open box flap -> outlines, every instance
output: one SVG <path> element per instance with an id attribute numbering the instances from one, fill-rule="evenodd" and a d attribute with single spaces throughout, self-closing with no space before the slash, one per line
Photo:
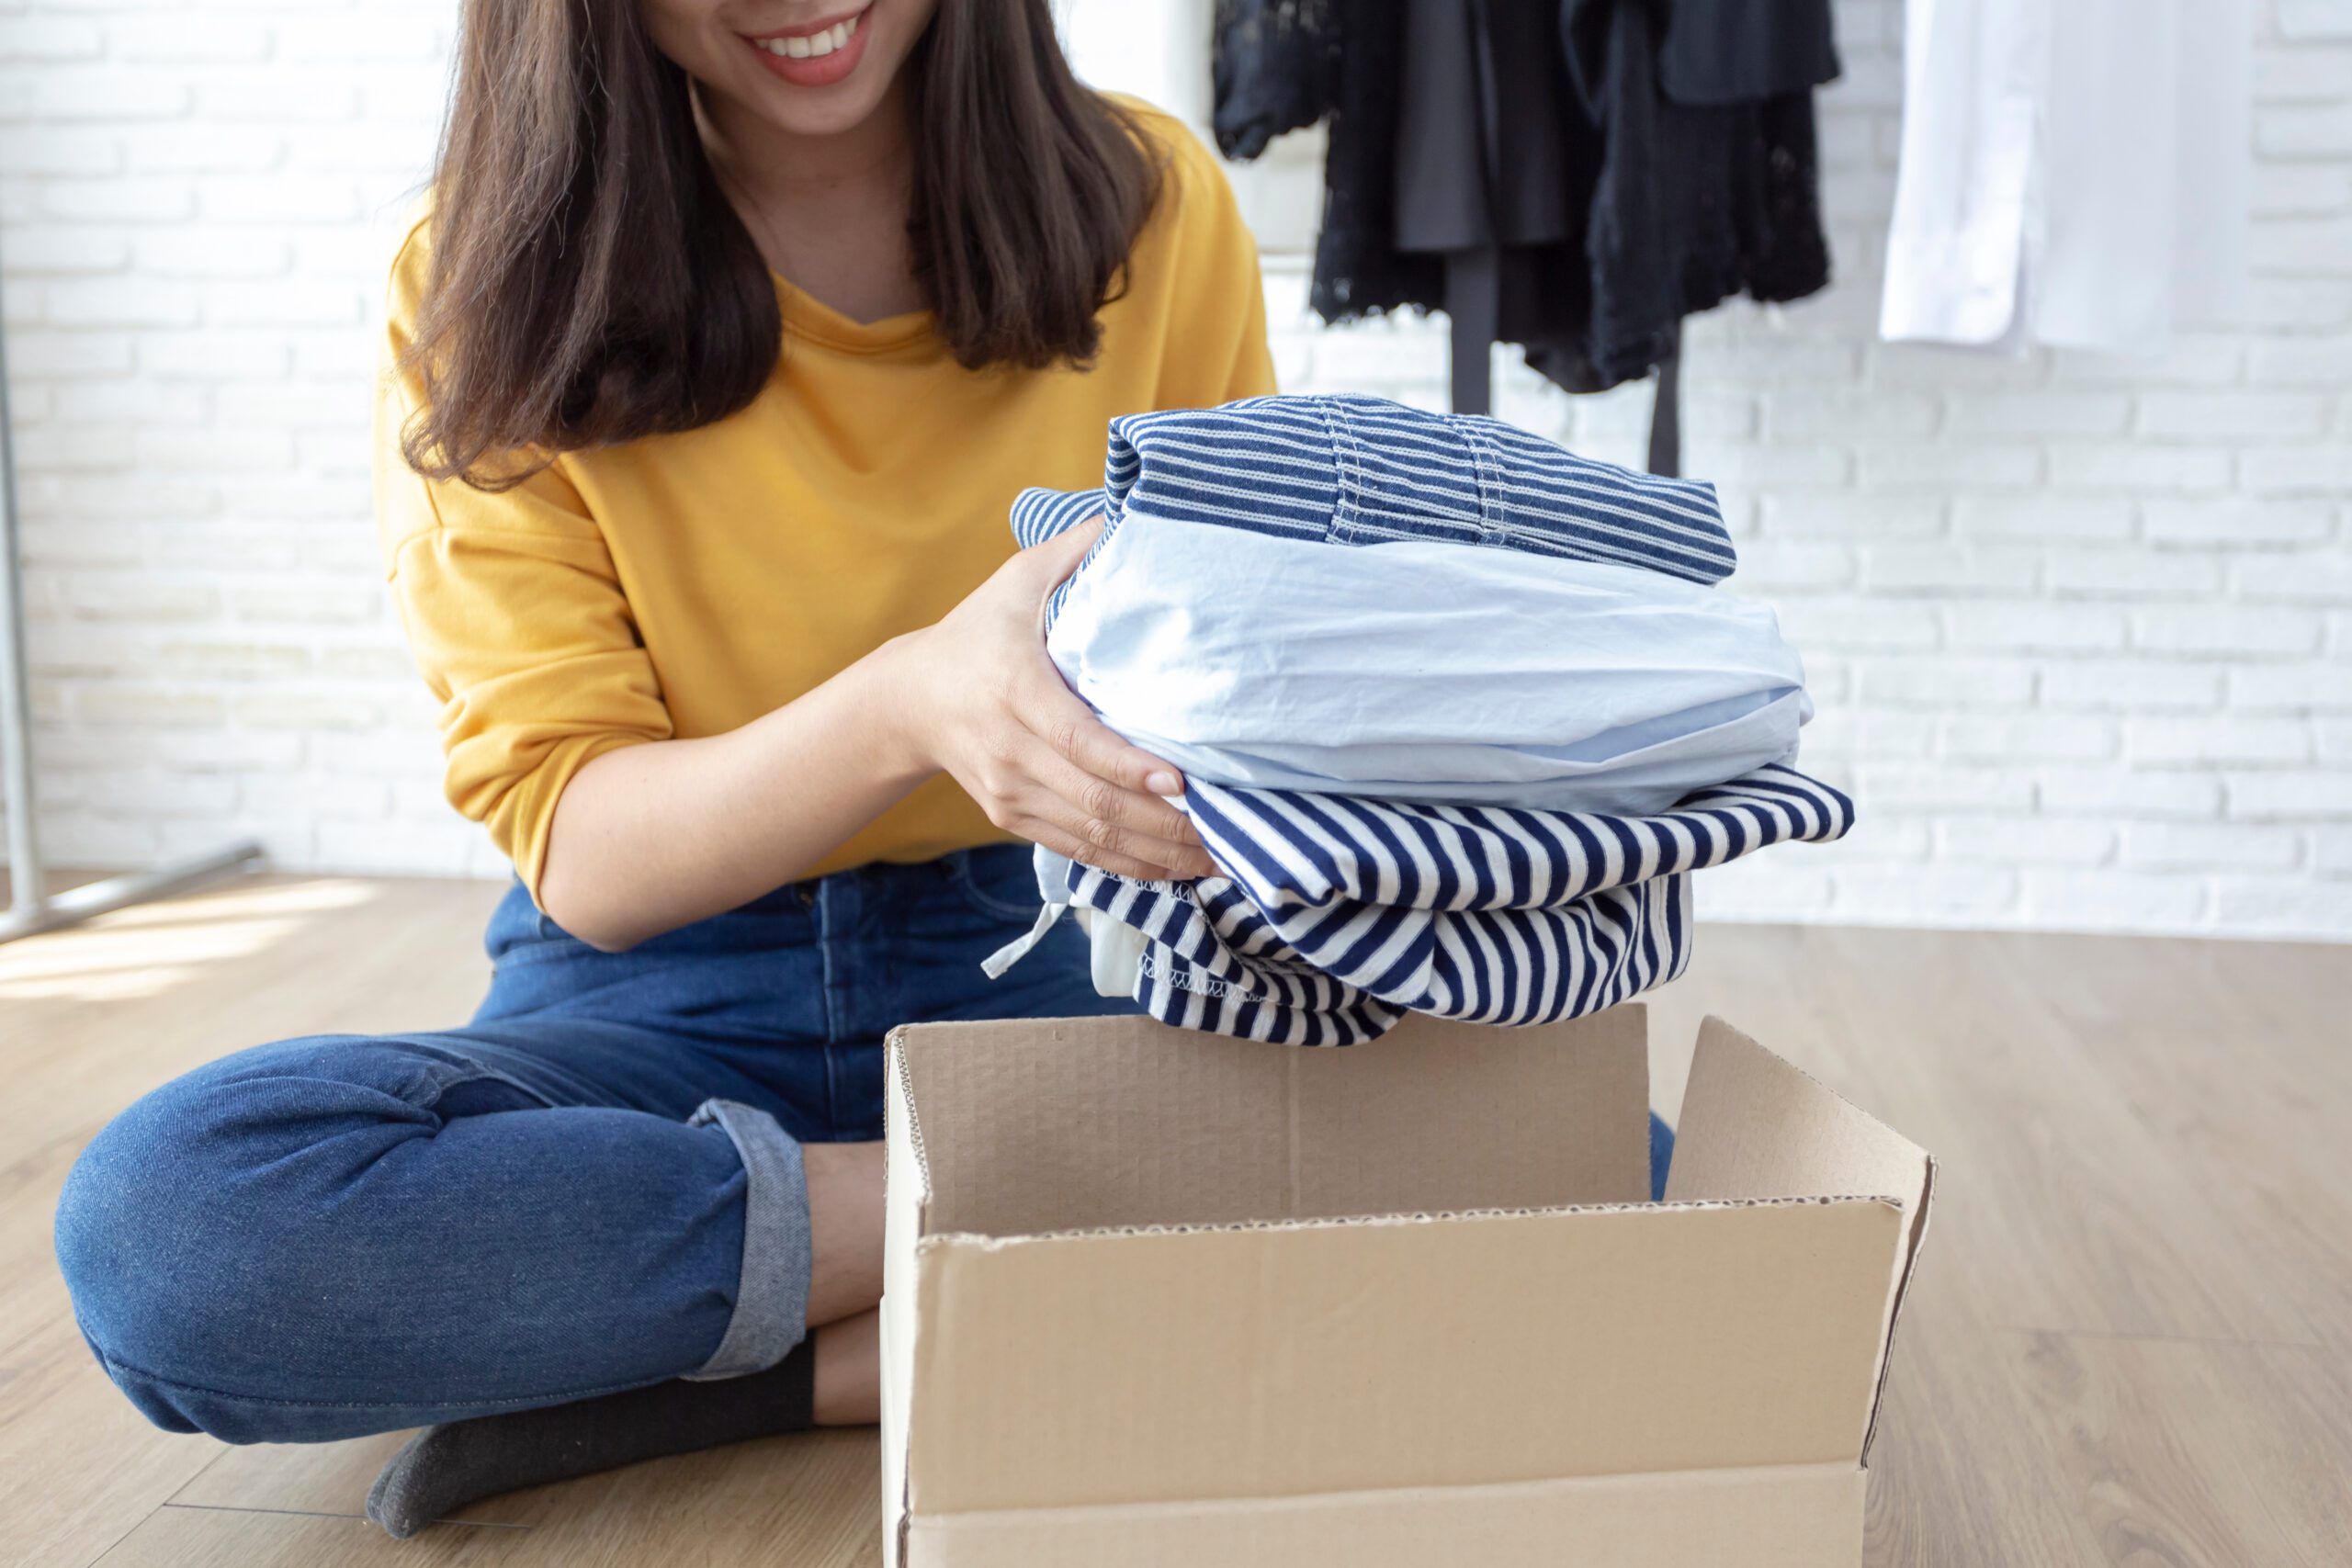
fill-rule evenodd
<path id="1" fill-rule="evenodd" d="M 1854 1464 L 1876 1362 L 1886 1259 L 1899 1246 L 1903 1214 L 1883 1199 L 1839 1199 L 1784 1203 L 1620 1207 L 1134 1232 L 1097 1231 L 1004 1241 L 941 1234 L 921 1242 L 905 1469 L 915 1514 L 1283 1495 L 1758 1466 Z"/>
<path id="2" fill-rule="evenodd" d="M 1637 1006 L 1554 1025 L 1505 1032 L 1416 1016 L 1376 1041 L 1338 1051 L 1283 1047 L 1184 1031 L 1138 1017 L 926 1024 L 895 1031 L 890 1050 L 925 1129 L 926 1231 L 1008 1236 L 1089 1227 L 1638 1201 L 1647 1196 L 1645 1021 Z"/>
<path id="3" fill-rule="evenodd" d="M 1813 1196 L 1887 1196 L 1902 1203 L 1906 1219 L 1885 1288 L 1879 1364 L 1861 1424 L 1864 1458 L 1874 1425 L 1894 1326 L 1923 1241 L 1933 1196 L 1936 1166 L 1928 1153 L 1717 1017 L 1709 1016 L 1701 1026 L 1683 1103 L 1667 1194 L 1669 1201 Z"/>

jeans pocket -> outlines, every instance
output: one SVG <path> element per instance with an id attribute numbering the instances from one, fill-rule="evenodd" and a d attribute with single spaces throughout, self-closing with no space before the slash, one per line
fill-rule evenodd
<path id="1" fill-rule="evenodd" d="M 966 903 L 974 910 L 992 919 L 1027 924 L 1035 919 L 1041 904 L 1034 871 L 1031 847 L 1024 844 L 989 846 L 979 849 L 954 852 L 944 858 L 952 880 Z"/>

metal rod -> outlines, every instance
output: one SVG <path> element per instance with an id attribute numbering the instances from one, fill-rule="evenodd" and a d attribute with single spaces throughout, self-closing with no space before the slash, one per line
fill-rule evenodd
<path id="1" fill-rule="evenodd" d="M 243 865 L 258 865 L 265 852 L 257 841 L 243 840 L 222 849 L 154 870 L 127 874 L 76 886 L 44 899 L 34 908 L 14 910 L 0 918 L 0 942 L 74 925 L 123 908 L 170 897 L 214 880 Z"/>
<path id="2" fill-rule="evenodd" d="M 11 908 L 0 919 L 0 942 L 71 925 L 127 906 L 170 896 L 262 859 L 262 846 L 249 840 L 158 869 L 104 879 L 49 897 L 36 830 L 29 693 L 11 419 L 9 408 L 5 326 L 0 326 L 0 808 L 6 816 Z M 5 321 L 5 302 L 0 300 L 0 321 Z"/>
<path id="3" fill-rule="evenodd" d="M 36 835 L 28 691 L 13 444 L 9 402 L 5 326 L 0 326 L 0 808 L 6 816 L 12 909 L 18 914 L 36 911 L 42 906 L 46 884 Z M 5 299 L 0 299 L 0 321 L 5 321 Z"/>

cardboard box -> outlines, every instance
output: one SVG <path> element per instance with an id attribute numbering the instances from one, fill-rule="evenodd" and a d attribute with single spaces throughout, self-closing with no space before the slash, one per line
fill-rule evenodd
<path id="1" fill-rule="evenodd" d="M 1647 1203 L 1645 1014 L 1634 1004 L 1557 1026 L 1503 1031 L 1416 1018 L 1373 1044 L 1322 1052 L 1238 1042 L 1130 1019 L 914 1025 L 890 1038 L 882 1437 L 886 1555 L 906 1568 L 1448 1568 L 1469 1563 L 1820 1568 L 1860 1562 L 1865 1462 L 1892 1330 L 1928 1213 L 1934 1165 L 1923 1152 L 1717 1019 L 1701 1029 L 1667 1202 Z"/>

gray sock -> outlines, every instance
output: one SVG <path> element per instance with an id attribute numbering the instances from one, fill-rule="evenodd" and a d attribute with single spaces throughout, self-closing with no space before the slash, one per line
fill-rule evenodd
<path id="1" fill-rule="evenodd" d="M 607 1396 L 436 1426 L 419 1432 L 385 1465 L 370 1490 L 366 1514 L 395 1538 L 407 1538 L 436 1519 L 485 1497 L 663 1457 L 808 1428 L 812 1422 L 814 1336 L 766 1371 L 714 1382 L 674 1381 Z"/>

